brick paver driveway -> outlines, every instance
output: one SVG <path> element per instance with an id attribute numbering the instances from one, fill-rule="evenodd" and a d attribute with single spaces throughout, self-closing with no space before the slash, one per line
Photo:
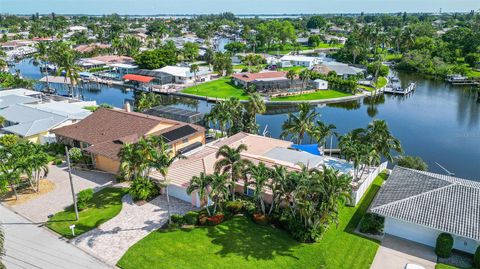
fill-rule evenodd
<path id="1" fill-rule="evenodd" d="M 123 204 L 121 212 L 114 218 L 94 229 L 72 240 L 72 243 L 89 253 L 94 255 L 111 265 L 115 265 L 127 250 L 133 245 L 151 232 L 161 227 L 167 220 L 167 205 L 165 195 L 161 195 L 149 202 L 141 206 L 134 204 L 130 195 L 123 196 Z M 171 214 L 183 214 L 188 211 L 193 209 L 190 204 L 172 197 L 170 197 Z"/>
<path id="2" fill-rule="evenodd" d="M 12 209 L 34 222 L 44 222 L 48 220 L 48 215 L 56 213 L 73 204 L 68 174 L 66 166 L 60 166 L 50 165 L 47 178 L 51 181 L 55 183 L 55 189 L 52 191 L 22 204 L 11 206 Z M 115 183 L 114 175 L 106 173 L 93 171 L 88 171 L 74 170 L 73 175 L 74 188 L 76 193 L 84 189 L 91 188 L 98 189 Z"/>

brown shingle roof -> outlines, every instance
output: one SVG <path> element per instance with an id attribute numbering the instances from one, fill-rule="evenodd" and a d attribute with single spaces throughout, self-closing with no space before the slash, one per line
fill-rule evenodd
<path id="1" fill-rule="evenodd" d="M 288 72 L 280 71 L 267 71 L 269 72 L 251 73 L 247 73 L 249 72 L 244 73 L 240 73 L 232 75 L 235 79 L 241 80 L 246 82 L 250 82 L 258 79 L 277 78 L 285 78 L 287 73 Z"/>
<path id="2" fill-rule="evenodd" d="M 118 153 L 124 144 L 137 142 L 141 137 L 151 133 L 158 125 L 162 123 L 173 125 L 152 133 L 154 135 L 158 135 L 181 127 L 188 124 L 176 121 L 135 112 L 127 112 L 122 110 L 101 108 L 83 120 L 78 123 L 53 130 L 52 132 L 58 136 L 65 137 L 90 144 L 91 146 L 86 149 L 87 151 L 109 157 L 116 160 Z M 199 132 L 203 132 L 205 128 L 195 125 L 189 125 Z M 176 141 L 170 141 L 171 144 Z"/>

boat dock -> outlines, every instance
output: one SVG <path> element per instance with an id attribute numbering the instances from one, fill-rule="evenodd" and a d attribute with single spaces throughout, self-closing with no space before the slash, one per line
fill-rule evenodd
<path id="1" fill-rule="evenodd" d="M 406 88 L 402 88 L 399 84 L 397 85 L 389 85 L 385 87 L 383 91 L 384 93 L 397 94 L 406 95 L 414 91 L 416 87 L 416 83 L 412 82 Z"/>
<path id="2" fill-rule="evenodd" d="M 476 79 L 474 79 L 459 75 L 448 75 L 446 79 L 447 82 L 453 85 L 471 85 L 476 86 L 480 85 L 480 80 Z"/>

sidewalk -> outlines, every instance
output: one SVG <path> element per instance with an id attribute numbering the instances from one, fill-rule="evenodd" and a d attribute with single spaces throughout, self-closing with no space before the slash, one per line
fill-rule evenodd
<path id="1" fill-rule="evenodd" d="M 51 269 L 60 268 L 79 269 L 92 268 L 104 269 L 111 268 L 85 252 L 66 242 L 57 238 L 53 233 L 38 227 L 24 218 L 0 205 L 0 222 L 5 234 L 5 255 L 3 259 L 5 266 L 10 269 L 23 268 L 47 268 Z"/>

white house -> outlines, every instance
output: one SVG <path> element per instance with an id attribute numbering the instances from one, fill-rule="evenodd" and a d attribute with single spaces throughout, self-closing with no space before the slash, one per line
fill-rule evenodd
<path id="1" fill-rule="evenodd" d="M 382 187 L 370 207 L 370 211 L 385 218 L 385 224 L 384 229 L 385 233 L 430 246 L 435 247 L 437 238 L 440 233 L 450 233 L 454 239 L 454 249 L 473 254 L 480 244 L 480 182 L 427 172 L 420 171 L 396 166 L 386 182 Z"/>
<path id="2" fill-rule="evenodd" d="M 321 59 L 317 57 L 306 56 L 296 55 L 286 55 L 280 58 L 281 65 L 282 67 L 299 66 L 303 66 L 309 68 L 310 68 L 317 64 L 321 63 Z"/>
<path id="3" fill-rule="evenodd" d="M 152 70 L 159 72 L 172 76 L 174 83 L 181 84 L 187 84 L 194 83 L 195 77 L 193 72 L 190 72 L 190 67 L 174 66 L 166 66 L 159 69 Z M 197 82 L 203 82 L 210 81 L 212 72 L 208 70 L 208 68 L 199 67 L 199 71 L 196 74 L 196 78 Z"/>
<path id="4" fill-rule="evenodd" d="M 328 81 L 326 81 L 321 79 L 317 79 L 313 81 L 315 89 L 323 90 L 327 90 L 328 88 Z"/>

